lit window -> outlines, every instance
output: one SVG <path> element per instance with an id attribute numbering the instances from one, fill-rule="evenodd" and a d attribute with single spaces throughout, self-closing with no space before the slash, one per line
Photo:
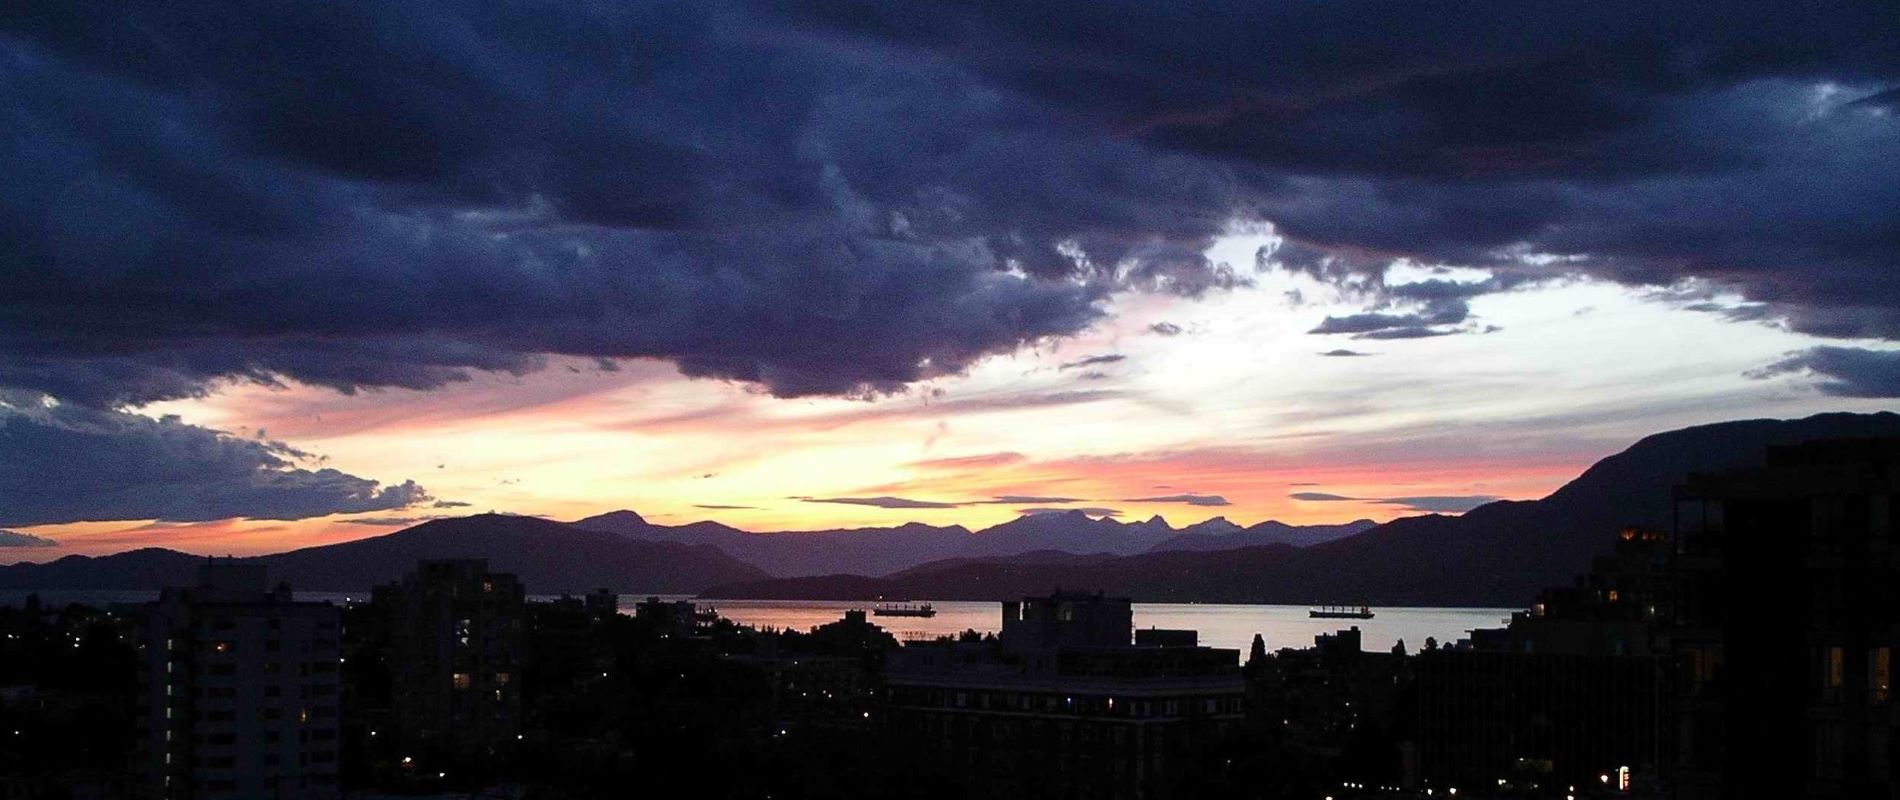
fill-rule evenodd
<path id="1" fill-rule="evenodd" d="M 230 642 L 224 641 L 214 642 L 213 649 L 215 652 L 222 653 L 229 652 L 232 646 Z"/>
<path id="2" fill-rule="evenodd" d="M 499 685 L 507 685 L 510 681 L 511 678 L 510 673 L 504 672 L 497 672 L 494 677 L 495 683 Z"/>
<path id="3" fill-rule="evenodd" d="M 471 675 L 468 673 L 454 673 L 452 676 L 452 684 L 454 689 L 468 689 L 471 685 Z"/>

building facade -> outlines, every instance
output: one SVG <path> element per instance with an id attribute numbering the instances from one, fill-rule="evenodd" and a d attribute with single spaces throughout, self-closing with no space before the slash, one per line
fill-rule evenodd
<path id="1" fill-rule="evenodd" d="M 1676 781 L 1680 798 L 1760 796 L 1835 798 L 1900 797 L 1894 776 L 1896 712 L 1892 698 L 1892 661 L 1900 617 L 1894 589 L 1900 578 L 1893 539 L 1893 498 L 1900 487 L 1900 440 L 1829 440 L 1769 449 L 1765 467 L 1694 477 L 1675 492 L 1674 623 L 1670 641 L 1680 674 Z"/>
<path id="2" fill-rule="evenodd" d="M 390 632 L 391 720 L 402 757 L 427 760 L 430 766 L 490 758 L 517 737 L 520 725 L 521 703 L 519 680 L 523 666 L 526 612 L 524 590 L 513 575 L 489 572 L 485 559 L 424 560 L 399 583 L 376 588 L 373 600 Z"/>
<path id="3" fill-rule="evenodd" d="M 1001 636 L 909 644 L 891 655 L 886 677 L 893 734 L 930 753 L 952 774 L 971 776 L 968 794 L 984 797 L 1168 798 L 1192 796 L 1196 780 L 1216 778 L 1216 745 L 1240 727 L 1244 694 L 1236 651 L 1175 644 L 1133 645 L 1130 601 L 1093 594 L 1061 593 L 1005 604 Z M 1181 643 L 1178 634 L 1143 638 Z"/>
<path id="4" fill-rule="evenodd" d="M 269 587 L 264 566 L 215 559 L 201 568 L 197 587 L 165 589 L 158 601 L 141 608 L 139 616 L 139 760 L 150 796 L 166 798 L 288 798 L 315 800 L 338 797 L 339 613 L 330 603 L 293 602 L 288 585 Z"/>
<path id="5" fill-rule="evenodd" d="M 1592 570 L 1569 586 L 1544 589 L 1528 611 L 1516 612 L 1505 629 L 1474 630 L 1468 644 L 1419 654 L 1415 664 L 1415 741 L 1410 784 L 1422 788 L 1501 786 L 1530 793 L 1583 784 L 1597 789 L 1609 781 L 1655 787 L 1666 779 L 1674 708 L 1662 635 L 1669 606 L 1669 536 L 1659 531 L 1631 528 L 1618 532 L 1611 552 L 1594 559 Z"/>

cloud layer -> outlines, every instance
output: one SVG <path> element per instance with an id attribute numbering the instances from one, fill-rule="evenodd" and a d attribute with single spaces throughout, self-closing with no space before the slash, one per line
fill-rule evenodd
<path id="1" fill-rule="evenodd" d="M 0 525 L 23 526 L 80 521 L 149 519 L 190 522 L 242 517 L 287 521 L 331 514 L 399 509 L 431 499 L 414 481 L 390 486 L 328 468 L 309 469 L 296 465 L 309 457 L 280 443 L 232 437 L 167 418 L 161 419 L 67 405 L 37 408 L 0 404 Z"/>
<path id="2" fill-rule="evenodd" d="M 1684 305 L 1830 337 L 1900 339 L 1899 35 L 1890 3 L 1666 5 L 1632 2 L 1518 4 L 1295 2 L 1184 6 L 1135 2 L 969 3 L 921 8 L 843 0 L 762 8 L 718 2 L 652 7 L 593 2 L 130 5 L 50 4 L 0 21 L 0 338 L 0 390 L 62 404 L 5 413 L 0 523 L 136 518 L 291 517 L 404 508 L 427 495 L 317 466 L 283 446 L 118 413 L 128 405 L 213 392 L 219 381 L 301 381 L 340 390 L 441 387 L 480 371 L 527 374 L 553 355 L 666 360 L 690 376 L 739 381 L 779 396 L 882 394 L 1095 325 L 1121 292 L 1198 296 L 1249 283 L 1248 266 L 1311 275 L 1363 307 L 1312 327 L 1329 341 L 1421 339 L 1492 330 L 1471 308 L 1480 297 L 1578 274 L 1669 290 Z M 1792 355 L 1760 373 L 1814 375 L 1821 392 L 1854 397 L 1900 395 L 1891 351 L 1828 345 Z M 1270 223 L 1278 242 L 1238 268 L 1201 255 L 1236 223 Z M 1118 399 L 1120 388 L 943 402 L 942 413 Z M 1476 267 L 1483 274 L 1396 281 L 1393 263 Z M 48 477 L 107 479 L 61 497 Z M 1084 371 L 1122 358 L 1106 353 L 1067 366 Z M 1154 322 L 1156 337 L 1188 336 L 1182 325 Z M 1220 506 L 1218 496 L 1144 499 Z M 831 498 L 871 506 L 903 498 Z"/>
<path id="3" fill-rule="evenodd" d="M 1763 378 L 1786 374 L 1807 374 L 1816 378 L 1816 387 L 1825 394 L 1844 397 L 1877 398 L 1900 397 L 1900 351 L 1830 346 L 1820 346 L 1793 354 L 1758 371 L 1753 375 Z"/>
<path id="4" fill-rule="evenodd" d="M 1387 498 L 1364 498 L 1321 492 L 1297 492 L 1289 495 L 1291 499 L 1307 502 L 1361 502 L 1402 507 L 1407 510 L 1425 513 L 1462 513 L 1502 498 L 1485 495 L 1412 496 Z"/>
<path id="5" fill-rule="evenodd" d="M 0 159 L 0 260 L 12 272 L 0 319 L 0 383 L 99 405 L 195 394 L 216 377 L 269 381 L 284 376 L 341 389 L 439 386 L 475 370 L 532 371 L 546 354 L 671 360 L 689 375 L 748 381 L 782 396 L 882 392 L 1093 323 L 1116 290 L 1198 294 L 1247 282 L 1247 274 L 1199 255 L 1234 217 L 1271 221 L 1288 241 L 1262 262 L 1335 280 L 1368 299 L 1371 311 L 1324 321 L 1315 331 L 1382 340 L 1467 331 L 1468 297 L 1572 270 L 1653 286 L 1700 278 L 1743 291 L 1805 331 L 1900 337 L 1900 183 L 1889 179 L 1900 150 L 1891 98 L 1900 70 L 1891 6 L 1880 2 L 1826 4 L 1791 16 L 1781 4 L 1536 3 L 1520 6 L 1298 2 L 1187 8 L 1143 3 L 971 4 L 915 9 L 845 1 L 764 10 L 715 2 L 650 8 L 603 3 L 374 3 L 299 7 L 58 4 L 0 27 Z M 1487 267 L 1495 282 L 1386 286 L 1380 278 L 1393 257 Z"/>
<path id="6" fill-rule="evenodd" d="M 220 9 L 67 5 L 8 20 L 0 36 L 0 118 L 12 134 L 1 141 L 0 260 L 14 270 L 0 320 L 0 383 L 99 405 L 193 395 L 218 376 L 271 382 L 281 376 L 340 389 L 440 386 L 476 370 L 533 371 L 545 354 L 670 360 L 688 375 L 749 381 L 781 396 L 885 392 L 1095 322 L 1109 292 L 1134 289 L 1196 294 L 1241 280 L 1199 254 L 1236 203 L 1228 170 L 1094 132 L 963 67 L 919 58 L 890 60 L 875 46 L 842 46 L 767 11 L 715 3 L 640 9 L 605 3 L 545 3 L 506 7 L 420 2 L 275 9 L 234 2 Z"/>
<path id="7" fill-rule="evenodd" d="M 0 530 L 0 549 L 13 548 L 30 548 L 53 547 L 57 546 L 59 542 L 47 538 L 19 532 L 4 530 Z"/>

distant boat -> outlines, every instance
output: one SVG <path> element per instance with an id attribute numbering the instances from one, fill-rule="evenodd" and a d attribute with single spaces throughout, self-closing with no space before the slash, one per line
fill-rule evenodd
<path id="1" fill-rule="evenodd" d="M 1323 606 L 1319 608 L 1309 610 L 1309 618 L 1332 619 L 1371 619 L 1376 615 L 1366 606 L 1355 607 L 1337 606 Z"/>
<path id="2" fill-rule="evenodd" d="M 902 603 L 879 603 L 873 607 L 872 612 L 874 616 L 912 617 L 934 617 L 937 613 L 930 603 L 914 605 Z"/>

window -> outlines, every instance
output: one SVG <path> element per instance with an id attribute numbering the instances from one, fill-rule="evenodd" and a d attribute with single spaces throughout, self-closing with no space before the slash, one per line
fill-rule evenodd
<path id="1" fill-rule="evenodd" d="M 504 686 L 509 684 L 511 677 L 510 673 L 506 672 L 499 672 L 494 675 L 495 684 Z"/>
<path id="2" fill-rule="evenodd" d="M 1821 664 L 1820 684 L 1822 699 L 1827 702 L 1837 702 L 1840 698 L 1841 689 L 1844 682 L 1844 651 L 1842 647 L 1835 646 L 1820 648 Z"/>
<path id="3" fill-rule="evenodd" d="M 470 688 L 471 684 L 471 675 L 468 673 L 454 673 L 452 676 L 452 685 L 454 689 L 462 690 Z"/>

